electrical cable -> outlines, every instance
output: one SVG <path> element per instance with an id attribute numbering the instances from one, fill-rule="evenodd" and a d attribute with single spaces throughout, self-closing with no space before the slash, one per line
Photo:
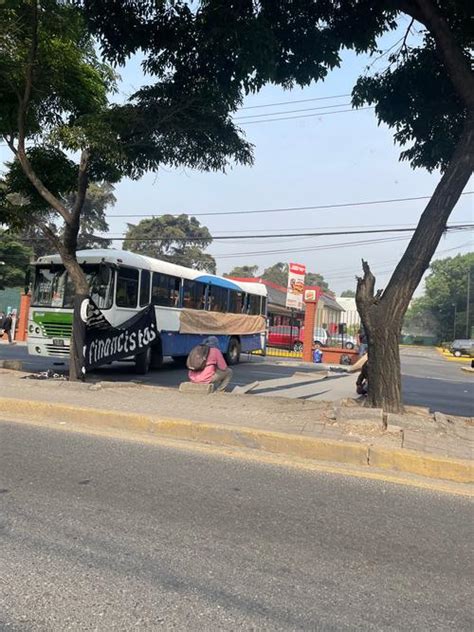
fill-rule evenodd
<path id="1" fill-rule="evenodd" d="M 216 211 L 197 213 L 172 213 L 150 214 L 123 214 L 119 215 L 113 214 L 108 214 L 107 218 L 133 218 L 162 217 L 166 215 L 170 215 L 174 217 L 184 214 L 193 217 L 232 215 L 245 215 L 254 214 L 277 213 L 297 211 L 322 210 L 376 205 L 383 204 L 388 204 L 431 199 L 432 195 L 414 196 L 410 197 L 363 201 L 358 202 L 336 203 L 320 205 L 293 207 L 258 209 L 230 211 Z M 461 196 L 472 195 L 474 191 L 461 192 Z"/>

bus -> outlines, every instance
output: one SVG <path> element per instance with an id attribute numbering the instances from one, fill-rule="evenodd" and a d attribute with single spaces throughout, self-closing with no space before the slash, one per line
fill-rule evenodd
<path id="1" fill-rule="evenodd" d="M 238 363 L 241 354 L 265 350 L 265 339 L 267 299 L 265 285 L 240 282 L 127 251 L 107 249 L 77 251 L 76 257 L 88 280 L 91 298 L 112 326 L 118 326 L 149 305 L 154 305 L 159 338 L 147 351 L 133 358 L 136 372 L 142 374 L 153 368 L 160 368 L 165 356 L 183 364 L 191 349 L 210 334 L 217 336 L 220 348 L 230 365 Z M 30 355 L 68 358 L 72 330 L 74 289 L 59 255 L 40 257 L 34 264 L 34 276 L 28 324 L 28 351 Z"/>

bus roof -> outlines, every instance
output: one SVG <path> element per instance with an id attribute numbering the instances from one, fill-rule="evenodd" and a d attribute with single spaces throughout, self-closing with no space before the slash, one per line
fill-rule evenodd
<path id="1" fill-rule="evenodd" d="M 196 270 L 168 262 L 123 250 L 111 249 L 92 249 L 75 252 L 79 264 L 92 263 L 107 263 L 144 269 L 182 278 L 199 281 L 230 289 L 240 290 L 250 294 L 266 296 L 267 292 L 264 285 L 236 281 L 215 275 L 209 274 L 204 271 Z M 34 265 L 62 264 L 60 254 L 41 256 Z"/>

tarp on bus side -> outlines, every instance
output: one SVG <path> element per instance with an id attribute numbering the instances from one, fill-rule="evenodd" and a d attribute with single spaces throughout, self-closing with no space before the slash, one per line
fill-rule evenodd
<path id="1" fill-rule="evenodd" d="M 265 318 L 260 315 L 250 315 L 227 313 L 223 313 L 208 311 L 187 309 L 183 309 L 180 315 L 180 327 L 179 332 L 185 334 L 207 334 L 230 335 L 241 335 L 262 333 L 266 330 Z"/>

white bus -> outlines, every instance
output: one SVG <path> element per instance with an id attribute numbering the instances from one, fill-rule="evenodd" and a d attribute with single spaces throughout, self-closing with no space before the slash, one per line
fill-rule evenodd
<path id="1" fill-rule="evenodd" d="M 216 335 L 230 365 L 239 362 L 241 352 L 263 351 L 265 347 L 266 301 L 265 285 L 239 282 L 126 251 L 107 249 L 78 251 L 76 256 L 88 279 L 91 297 L 112 326 L 118 326 L 151 303 L 155 306 L 156 321 L 160 337 L 152 348 L 134 358 L 136 373 L 146 373 L 149 368 L 159 368 L 165 356 L 170 356 L 178 362 L 185 360 L 191 349 L 209 334 Z M 34 265 L 35 271 L 28 327 L 28 350 L 31 355 L 68 358 L 73 314 L 73 287 L 59 255 L 40 257 Z"/>

